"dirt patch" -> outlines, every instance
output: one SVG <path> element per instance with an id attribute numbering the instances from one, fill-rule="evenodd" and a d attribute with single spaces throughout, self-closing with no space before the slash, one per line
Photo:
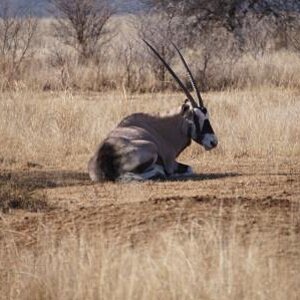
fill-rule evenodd
<path id="1" fill-rule="evenodd" d="M 275 170 L 271 167 L 256 161 L 256 165 L 247 161 L 242 164 L 226 166 L 227 172 L 207 172 L 202 166 L 202 173 L 187 180 L 120 184 L 122 183 L 109 183 L 91 184 L 86 173 L 73 171 L 31 170 L 16 172 L 3 171 L 0 176 L 0 181 L 5 183 L 13 181 L 20 186 L 38 192 L 42 190 L 46 198 L 48 206 L 53 209 L 34 212 L 17 209 L 7 214 L 0 215 L 1 240 L 12 237 L 19 246 L 33 246 L 45 230 L 50 234 L 60 237 L 71 232 L 75 233 L 84 229 L 91 230 L 107 236 L 112 240 L 125 241 L 135 245 L 144 244 L 151 240 L 160 232 L 171 229 L 180 224 L 189 228 L 209 223 L 213 226 L 221 226 L 228 234 L 233 226 L 239 230 L 247 238 L 247 233 L 256 230 L 265 234 L 271 235 L 275 232 L 284 236 L 299 234 L 300 228 L 300 177 L 297 168 L 289 169 L 283 164 Z"/>

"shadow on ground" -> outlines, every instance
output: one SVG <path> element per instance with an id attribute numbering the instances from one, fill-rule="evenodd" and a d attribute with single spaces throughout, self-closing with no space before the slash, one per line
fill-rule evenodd
<path id="1" fill-rule="evenodd" d="M 81 185 L 90 185 L 91 183 L 87 173 L 72 171 L 65 171 L 49 170 L 45 171 L 41 170 L 31 170 L 27 171 L 15 171 L 11 172 L 7 171 L 0 173 L 0 184 L 12 182 L 17 185 L 22 187 L 26 187 L 32 189 L 54 188 L 59 187 Z"/>
<path id="2" fill-rule="evenodd" d="M 0 184 L 13 183 L 21 187 L 26 187 L 33 190 L 37 189 L 50 188 L 56 188 L 58 187 L 91 185 L 93 184 L 89 178 L 88 174 L 83 172 L 69 171 L 45 170 L 29 170 L 27 171 L 3 171 L 0 175 Z M 169 178 L 165 179 L 152 180 L 157 182 L 162 181 L 166 182 L 177 181 L 195 181 L 212 180 L 225 178 L 232 177 L 242 176 L 242 174 L 236 173 L 208 173 L 204 174 L 194 174 L 190 176 Z"/>
<path id="3" fill-rule="evenodd" d="M 169 178 L 168 178 L 163 181 L 196 181 L 211 180 L 235 177 L 242 176 L 242 174 L 238 173 L 230 172 L 226 172 L 228 173 L 214 173 L 198 174 L 194 174 L 189 176 Z"/>

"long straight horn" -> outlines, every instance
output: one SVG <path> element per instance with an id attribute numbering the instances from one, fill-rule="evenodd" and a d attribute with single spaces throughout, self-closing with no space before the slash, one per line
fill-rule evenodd
<path id="1" fill-rule="evenodd" d="M 193 76 L 191 71 L 188 66 L 187 63 L 184 58 L 177 46 L 172 42 L 172 44 L 176 50 L 180 57 L 182 62 L 184 65 L 188 74 L 191 83 L 193 87 L 193 88 L 196 92 L 200 107 L 204 107 L 203 100 L 201 96 L 200 92 Z"/>
<path id="2" fill-rule="evenodd" d="M 196 102 L 186 87 L 178 77 L 169 65 L 154 48 L 150 43 L 143 39 L 143 40 L 146 44 L 154 53 L 161 61 L 173 77 L 177 82 L 191 103 L 193 107 L 197 107 L 198 106 Z"/>

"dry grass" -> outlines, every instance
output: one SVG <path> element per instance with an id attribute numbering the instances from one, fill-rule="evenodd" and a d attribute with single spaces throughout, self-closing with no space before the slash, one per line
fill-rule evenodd
<path id="1" fill-rule="evenodd" d="M 177 93 L 131 95 L 123 84 L 122 62 L 108 60 L 100 75 L 96 66 L 78 66 L 71 58 L 62 75 L 62 66 L 50 67 L 49 54 L 43 47 L 43 52 L 30 64 L 22 79 L 14 83 L 14 89 L 0 93 L 0 208 L 6 214 L 0 213 L 0 299 L 216 299 L 298 299 L 300 294 L 299 251 L 299 195 L 300 119 L 300 61 L 295 54 L 286 52 L 267 54 L 256 61 L 247 56 L 231 68 L 219 66 L 212 75 L 217 86 L 224 86 L 223 80 L 232 82 L 231 87 L 248 87 L 242 90 L 233 88 L 218 92 L 211 92 L 203 95 L 210 112 L 212 123 L 220 141 L 218 149 L 207 153 L 199 146 L 193 145 L 185 151 L 180 159 L 208 174 L 194 182 L 169 182 L 126 185 L 110 184 L 90 185 L 84 177 L 88 160 L 98 144 L 113 127 L 126 115 L 139 111 L 151 113 L 165 111 L 182 104 L 184 97 Z M 103 73 L 109 86 L 117 87 L 114 91 L 97 93 L 89 91 L 102 89 Z M 152 74 L 143 83 L 149 90 L 156 84 Z M 54 204 L 52 212 L 38 211 Z M 41 92 L 46 83 L 53 91 Z M 223 206 L 229 196 L 233 205 Z M 5 173 L 14 175 L 10 179 L 2 175 L 3 168 Z M 207 204 L 198 199 L 207 194 Z M 181 215 L 188 215 L 186 222 L 181 222 Z M 261 200 L 269 203 L 263 208 L 260 204 Z M 35 182 L 39 176 L 44 179 L 42 183 Z M 139 243 L 130 241 L 133 235 Z M 47 189 L 41 195 L 39 189 Z M 20 208 L 28 211 L 10 210 Z M 176 204 L 166 203 L 168 199 Z"/>
<path id="2" fill-rule="evenodd" d="M 30 187 L 26 186 L 21 186 L 17 184 L 13 181 L 8 181 L 0 182 L 0 210 L 4 213 L 8 213 L 12 209 L 22 209 L 34 212 L 47 208 L 47 203 L 44 195 L 34 193 Z"/>
<path id="3" fill-rule="evenodd" d="M 136 55 L 131 58 L 129 75 L 124 58 L 126 54 L 125 50 L 121 47 L 116 46 L 102 58 L 98 64 L 93 61 L 86 65 L 82 65 L 78 63 L 73 53 L 66 50 L 55 42 L 51 49 L 47 51 L 43 48 L 36 51 L 43 53 L 43 56 L 30 62 L 21 79 L 11 84 L 13 90 L 62 90 L 105 91 L 126 89 L 136 92 L 149 92 L 159 90 L 161 86 L 152 69 L 145 62 L 148 58 L 148 54 L 140 43 L 136 43 L 134 39 Z M 210 61 L 206 75 L 206 89 L 213 90 L 222 90 L 230 88 L 240 88 L 268 86 L 287 88 L 300 88 L 300 59 L 299 54 L 287 51 L 279 51 L 255 58 L 247 54 L 243 55 L 237 62 L 231 60 L 224 55 L 219 61 Z M 188 60 L 196 72 L 202 68 L 202 54 L 193 52 L 193 54 L 185 53 Z M 177 59 L 171 63 L 184 79 L 185 72 Z M 59 51 L 64 63 L 60 63 L 53 51 Z M 127 86 L 128 75 L 131 77 L 131 84 Z M 195 74 L 199 79 L 201 74 Z M 168 78 L 169 83 L 173 80 Z M 196 55 L 197 60 L 193 61 Z M 169 84 L 169 86 L 177 87 Z"/>
<path id="4" fill-rule="evenodd" d="M 3 165 L 10 165 L 14 162 L 24 164 L 32 162 L 47 166 L 67 167 L 71 164 L 81 169 L 85 169 L 85 165 L 96 146 L 105 136 L 124 116 L 137 111 L 152 112 L 166 111 L 180 104 L 183 99 L 182 94 L 149 94 L 138 96 L 127 96 L 119 92 L 103 94 L 74 94 L 68 92 L 59 94 L 45 93 L 34 94 L 30 93 L 5 93 L 0 95 L 0 141 L 2 146 L 0 150 L 0 158 Z M 213 124 L 220 140 L 220 145 L 216 151 L 205 153 L 201 148 L 194 146 L 187 150 L 183 158 L 211 159 L 211 156 L 235 158 L 242 157 L 262 157 L 275 160 L 281 157 L 297 157 L 300 153 L 300 121 L 298 117 L 300 113 L 299 91 L 295 90 L 288 90 L 265 88 L 240 91 L 234 90 L 221 93 L 210 93 L 205 96 L 206 102 L 209 108 Z"/>
<path id="5" fill-rule="evenodd" d="M 13 81 L 8 84 L 11 90 L 22 91 L 34 90 L 39 91 L 45 90 L 60 91 L 66 90 L 99 91 L 121 90 L 125 88 L 131 91 L 142 92 L 151 92 L 155 90 L 159 90 L 161 86 L 149 61 L 149 54 L 137 34 L 136 29 L 132 24 L 133 20 L 128 16 L 112 17 L 110 26 L 117 28 L 117 34 L 106 49 L 102 49 L 101 54 L 98 58 L 84 64 L 79 63 L 77 54 L 72 47 L 67 47 L 55 39 L 50 25 L 53 20 L 49 19 L 41 20 L 33 48 L 34 56 L 22 63 L 22 71 Z M 222 46 L 218 45 L 222 50 L 221 54 L 213 48 L 210 50 L 213 58 L 208 62 L 205 79 L 200 71 L 203 67 L 203 45 L 194 44 L 194 49 L 182 49 L 197 78 L 205 81 L 206 89 L 211 90 L 221 90 L 231 88 L 237 88 L 269 86 L 289 88 L 300 88 L 300 53 L 286 50 L 274 51 L 266 50 L 263 55 L 254 56 L 248 53 L 243 53 L 239 59 L 234 59 L 225 42 Z M 178 57 L 171 62 L 172 66 L 184 76 L 185 74 Z M 5 90 L 7 78 L 0 76 L 0 90 Z M 130 76 L 130 84 L 127 83 Z"/>
<path id="6" fill-rule="evenodd" d="M 300 83 L 298 75 L 300 70 L 300 59 L 299 54 L 288 51 L 278 51 L 254 58 L 253 56 L 245 54 L 234 66 L 229 63 L 224 70 L 220 72 L 219 87 L 223 81 L 227 80 L 231 81 L 232 86 L 237 88 L 250 87 L 250 88 L 264 86 L 269 86 L 291 88 L 300 88 Z M 218 74 L 216 74 L 216 81 L 218 81 Z"/>
<path id="7" fill-rule="evenodd" d="M 238 223 L 233 219 L 227 233 L 224 227 L 221 210 L 220 213 L 220 222 L 208 222 L 201 225 L 192 222 L 188 228 L 179 225 L 171 232 L 158 233 L 156 240 L 145 247 L 133 248 L 125 244 L 120 245 L 109 243 L 105 236 L 93 235 L 88 231 L 83 230 L 79 234 L 74 232 L 62 240 L 58 240 L 50 231 L 42 232 L 36 249 L 19 252 L 11 243 L 7 243 L 7 248 L 0 249 L 0 263 L 2 287 L 0 299 L 26 299 L 30 300 L 47 299 L 238 299 L 296 299 L 299 295 L 299 261 L 290 257 L 281 256 L 283 243 L 292 245 L 299 237 L 295 233 L 283 239 L 278 231 L 270 235 L 265 235 L 254 228 L 247 238 L 240 234 Z M 234 216 L 241 214 L 241 208 L 236 204 Z M 265 220 L 269 219 L 266 213 Z"/>
<path id="8" fill-rule="evenodd" d="M 143 246 L 136 246 L 128 240 L 121 240 L 122 228 L 116 227 L 117 237 L 113 239 L 104 233 L 94 231 L 74 221 L 74 228 L 67 231 L 63 238 L 51 229 L 58 221 L 41 221 L 35 235 L 36 243 L 29 248 L 17 243 L 16 236 L 24 237 L 33 234 L 26 230 L 19 233 L 24 216 L 21 212 L 14 228 L 9 222 L 10 215 L 0 215 L 0 224 L 4 229 L 1 237 L 0 264 L 0 299 L 281 299 L 296 299 L 299 295 L 299 255 L 297 251 L 299 244 L 299 209 L 290 209 L 287 216 L 279 209 L 274 217 L 268 209 L 263 210 L 258 207 L 252 214 L 260 218 L 259 223 L 254 223 L 248 209 L 241 209 L 237 195 L 247 196 L 246 186 L 252 186 L 254 182 L 244 183 L 238 182 L 231 189 L 236 191 L 236 205 L 230 208 L 231 218 L 224 216 L 221 205 L 215 218 L 198 222 L 192 219 L 183 225 L 179 220 L 171 230 L 155 231 L 157 235 Z M 85 170 L 87 161 L 97 144 L 122 117 L 136 111 L 154 112 L 163 111 L 180 104 L 183 97 L 178 94 L 149 94 L 134 96 L 119 92 L 97 94 L 12 92 L 0 94 L 0 148 L 1 167 L 15 171 L 27 169 L 31 166 L 40 168 Z M 211 113 L 212 121 L 220 140 L 220 145 L 216 151 L 208 153 L 194 145 L 183 154 L 182 160 L 208 165 L 210 161 L 234 161 L 238 159 L 261 160 L 267 165 L 274 166 L 287 162 L 298 161 L 300 153 L 300 95 L 298 90 L 263 87 L 244 91 L 234 90 L 218 93 L 207 93 L 204 97 Z M 144 202 L 149 198 L 148 191 L 135 185 L 121 188 L 104 186 L 104 192 L 110 195 L 115 192 L 122 201 Z M 84 186 L 80 196 L 85 202 L 91 197 L 104 202 L 102 194 L 91 194 Z M 23 195 L 27 202 L 23 209 L 30 209 L 34 203 Z M 6 200 L 12 198 L 12 189 L 8 193 L 0 192 Z M 242 226 L 250 226 L 250 231 L 245 232 Z M 69 197 L 58 199 L 69 203 Z M 284 234 L 278 222 L 284 223 Z M 65 204 L 64 209 L 68 211 L 71 204 Z M 125 218 L 122 227 L 128 228 Z M 131 229 L 138 232 L 140 225 Z M 156 193 L 154 185 L 150 193 Z M 282 187 L 289 191 L 290 185 Z M 133 233 L 124 233 L 128 238 Z M 63 210 L 58 210 L 57 215 L 62 214 Z M 90 221 L 95 217 L 91 212 Z M 241 219 L 246 225 L 241 226 Z"/>

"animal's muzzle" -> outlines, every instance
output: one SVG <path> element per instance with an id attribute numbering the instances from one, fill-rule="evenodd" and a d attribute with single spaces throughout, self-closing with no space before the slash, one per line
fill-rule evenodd
<path id="1" fill-rule="evenodd" d="M 217 146 L 218 145 L 218 141 L 216 136 L 215 135 L 215 134 L 208 133 L 203 135 L 200 141 L 200 143 L 205 149 L 206 150 L 211 150 Z"/>
<path id="2" fill-rule="evenodd" d="M 213 140 L 215 141 L 210 141 L 211 147 L 214 148 L 217 146 L 218 142 L 217 140 Z"/>

